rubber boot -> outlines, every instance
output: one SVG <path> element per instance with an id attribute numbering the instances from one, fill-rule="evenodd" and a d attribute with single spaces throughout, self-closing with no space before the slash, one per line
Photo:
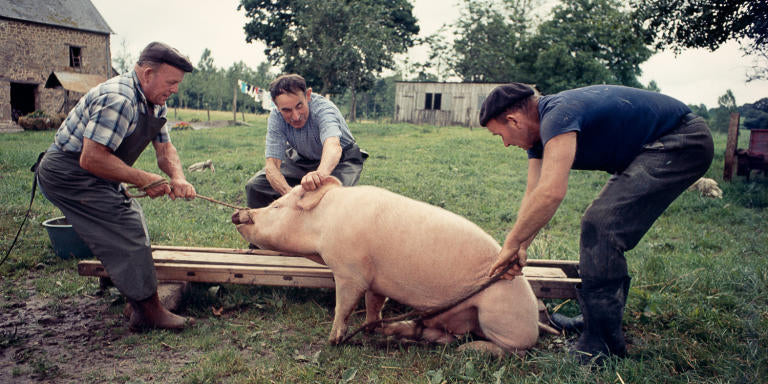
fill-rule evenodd
<path id="1" fill-rule="evenodd" d="M 176 315 L 167 310 L 161 303 L 157 291 L 153 295 L 146 299 L 140 301 L 128 300 L 133 309 L 129 323 L 131 330 L 136 331 L 140 331 L 148 329 L 167 329 L 180 330 L 195 323 L 194 318 L 189 318 Z"/>
<path id="2" fill-rule="evenodd" d="M 565 316 L 559 313 L 553 313 L 550 318 L 551 322 L 555 328 L 561 331 L 574 332 L 582 332 L 584 327 L 584 320 L 582 314 L 572 317 Z"/>
<path id="3" fill-rule="evenodd" d="M 617 300 L 613 303 L 614 307 L 610 308 L 606 318 L 606 327 L 604 330 L 604 337 L 610 353 L 614 355 L 622 358 L 627 356 L 626 343 L 622 327 L 623 314 L 629 290 L 631 278 L 627 277 L 620 280 L 621 284 L 617 289 L 615 293 Z"/>
<path id="4" fill-rule="evenodd" d="M 571 354 L 584 365 L 593 362 L 601 364 L 606 357 L 613 355 L 624 358 L 627 354 L 622 327 L 623 312 L 629 285 L 630 277 L 621 279 L 601 281 L 597 280 L 583 280 L 581 289 L 576 292 L 581 306 L 584 323 L 584 330 L 572 349 Z"/>

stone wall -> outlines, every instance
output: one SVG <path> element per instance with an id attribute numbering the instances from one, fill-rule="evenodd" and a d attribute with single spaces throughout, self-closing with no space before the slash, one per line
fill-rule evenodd
<path id="1" fill-rule="evenodd" d="M 36 85 L 35 109 L 53 114 L 58 112 L 65 100 L 65 91 L 44 88 L 48 76 L 54 71 L 65 71 L 104 75 L 105 81 L 111 73 L 111 55 L 109 49 L 109 35 L 8 19 L 0 17 L 0 125 L 7 125 L 12 121 L 11 103 L 11 83 L 19 83 Z M 70 67 L 70 46 L 81 47 L 81 68 Z M 76 99 L 83 95 L 69 92 L 69 99 Z"/>

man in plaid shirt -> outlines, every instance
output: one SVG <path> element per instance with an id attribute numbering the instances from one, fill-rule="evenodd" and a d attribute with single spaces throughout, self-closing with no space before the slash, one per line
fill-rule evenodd
<path id="1" fill-rule="evenodd" d="M 165 127 L 166 101 L 171 94 L 176 93 L 185 73 L 193 70 L 192 63 L 175 49 L 163 43 L 152 42 L 143 50 L 134 69 L 120 76 L 110 79 L 90 90 L 78 103 L 56 133 L 55 139 L 37 166 L 37 179 L 43 194 L 62 211 L 73 228 L 105 267 L 115 285 L 128 300 L 133 309 L 130 324 L 132 329 L 155 328 L 182 329 L 192 320 L 173 314 L 163 307 L 157 295 L 157 283 L 145 218 L 139 203 L 126 195 L 122 183 L 146 186 L 145 191 L 152 198 L 168 195 L 172 198 L 194 199 L 195 189 L 185 178 L 179 157 Z M 157 183 L 165 180 L 163 176 L 131 167 L 150 141 L 155 148 L 158 166 L 170 179 L 169 183 Z"/>

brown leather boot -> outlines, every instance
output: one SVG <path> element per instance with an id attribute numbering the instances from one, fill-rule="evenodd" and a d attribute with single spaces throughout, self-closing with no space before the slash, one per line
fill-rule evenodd
<path id="1" fill-rule="evenodd" d="M 133 309 L 129 323 L 131 330 L 138 331 L 149 329 L 169 329 L 180 330 L 185 328 L 194 324 L 194 318 L 189 318 L 176 315 L 167 310 L 160 301 L 156 291 L 153 295 L 146 299 L 139 301 L 129 301 Z"/>

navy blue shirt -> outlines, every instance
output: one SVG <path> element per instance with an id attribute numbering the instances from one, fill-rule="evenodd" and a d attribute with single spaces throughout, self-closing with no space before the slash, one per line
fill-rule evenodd
<path id="1" fill-rule="evenodd" d="M 540 121 L 540 133 L 541 141 L 528 150 L 528 158 L 542 158 L 544 145 L 555 136 L 572 131 L 577 132 L 577 144 L 576 153 L 572 169 L 599 170 L 615 173 L 624 170 L 640 152 L 643 146 L 656 140 L 667 132 L 679 126 L 682 117 L 691 112 L 688 106 L 674 98 L 655 92 L 614 85 L 596 85 L 564 91 L 553 95 L 544 96 L 539 99 L 538 110 Z"/>

